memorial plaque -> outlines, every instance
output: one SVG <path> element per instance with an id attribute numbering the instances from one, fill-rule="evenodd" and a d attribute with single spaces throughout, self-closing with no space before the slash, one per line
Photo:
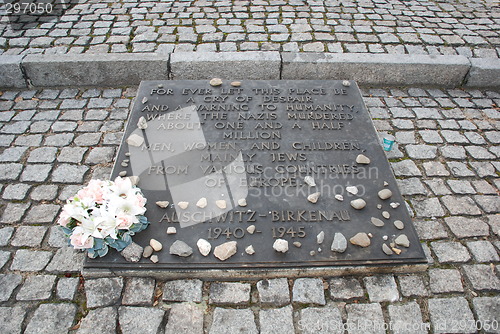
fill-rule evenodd
<path id="1" fill-rule="evenodd" d="M 141 83 L 115 164 L 111 178 L 122 175 L 139 177 L 138 185 L 148 200 L 146 216 L 151 223 L 148 229 L 134 236 L 134 241 L 145 248 L 153 237 L 162 243 L 163 249 L 157 253 L 158 263 L 144 257 L 137 263 L 127 262 L 118 252 L 111 252 L 105 257 L 86 261 L 86 268 L 100 268 L 164 270 L 255 268 L 289 268 L 426 263 L 425 256 L 379 139 L 355 81 L 224 81 L 219 85 L 208 81 L 146 81 Z"/>

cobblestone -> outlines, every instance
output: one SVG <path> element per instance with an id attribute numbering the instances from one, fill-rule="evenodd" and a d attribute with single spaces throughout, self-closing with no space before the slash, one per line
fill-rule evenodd
<path id="1" fill-rule="evenodd" d="M 290 303 L 290 294 L 289 289 L 288 282 L 286 278 L 279 279 L 262 280 L 257 283 L 257 289 L 259 293 L 259 299 L 260 303 L 266 305 L 282 306 Z"/>
<path id="2" fill-rule="evenodd" d="M 364 282 L 369 296 L 370 302 L 393 302 L 399 300 L 399 295 L 394 277 L 390 275 L 385 275 L 381 276 L 377 276 L 369 277 L 364 278 Z"/>
<path id="3" fill-rule="evenodd" d="M 45 235 L 48 227 L 40 226 L 21 226 L 18 227 L 14 236 L 11 242 L 12 246 L 20 247 L 24 246 L 25 247 L 38 247 L 40 246 Z"/>
<path id="4" fill-rule="evenodd" d="M 401 294 L 406 297 L 417 296 L 428 296 L 429 292 L 421 276 L 413 275 L 402 275 L 398 276 L 398 280 L 400 288 Z"/>
<path id="5" fill-rule="evenodd" d="M 300 278 L 295 281 L 292 292 L 293 298 L 293 302 L 297 303 L 325 305 L 326 303 L 324 293 L 323 283 L 321 279 L 311 278 Z"/>
<path id="6" fill-rule="evenodd" d="M 372 303 L 370 304 L 349 304 L 346 306 L 347 316 L 347 326 L 355 326 L 351 328 L 363 328 L 363 333 L 378 334 L 382 334 L 386 332 L 383 329 L 385 324 L 382 309 L 379 303 Z M 368 320 L 373 326 L 364 326 L 363 323 L 367 323 Z"/>
<path id="7" fill-rule="evenodd" d="M 203 311 L 195 305 L 188 303 L 182 303 L 178 304 L 173 304 L 169 314 L 168 321 L 165 328 L 165 334 L 203 334 L 203 317 Z"/>
<path id="8" fill-rule="evenodd" d="M 249 309 L 224 309 L 219 307 L 214 309 L 213 320 L 209 333 L 212 334 L 246 333 L 250 334 L 254 333 L 258 333 L 257 328 L 255 324 L 254 313 Z"/>
<path id="9" fill-rule="evenodd" d="M 474 265 L 464 265 L 463 268 L 465 275 L 471 283 L 473 288 L 478 291 L 500 291 L 500 279 L 496 275 L 493 266 L 488 265 L 484 264 L 476 264 Z"/>
<path id="10" fill-rule="evenodd" d="M 114 278 L 102 278 L 87 280 L 85 283 L 85 291 L 87 299 L 87 307 L 91 308 L 107 306 L 113 305 L 117 303 L 120 299 L 123 286 L 123 279 L 118 277 Z"/>
<path id="11" fill-rule="evenodd" d="M 9 300 L 14 290 L 21 284 L 22 280 L 22 276 L 17 274 L 0 274 L 0 301 L 3 302 Z"/>
<path id="12" fill-rule="evenodd" d="M 432 242 L 431 246 L 438 259 L 440 263 L 463 262 L 467 262 L 470 258 L 470 254 L 464 246 L 457 242 Z"/>
<path id="13" fill-rule="evenodd" d="M 461 276 L 459 271 L 455 269 L 431 269 L 429 272 L 429 282 L 431 291 L 435 294 L 444 293 L 459 292 L 463 292 L 463 286 L 461 280 Z"/>
<path id="14" fill-rule="evenodd" d="M 359 281 L 355 278 L 342 278 L 334 278 L 330 280 L 330 295 L 333 300 L 340 299 L 344 299 L 344 300 L 356 298 L 364 298 L 364 291 Z"/>
<path id="15" fill-rule="evenodd" d="M 25 333 L 60 333 L 68 331 L 72 324 L 76 311 L 76 306 L 73 304 L 62 303 L 60 304 L 41 304 L 36 310 L 26 328 Z"/>
<path id="16" fill-rule="evenodd" d="M 116 326 L 117 312 L 116 308 L 112 307 L 106 307 L 90 310 L 86 316 L 82 320 L 79 328 L 77 332 L 79 334 L 91 334 L 96 332 L 106 334 L 111 334 L 116 333 Z"/>
<path id="17" fill-rule="evenodd" d="M 49 299 L 52 293 L 52 290 L 57 276 L 51 275 L 39 275 L 37 276 L 31 276 L 27 278 L 19 292 L 17 293 L 16 300 L 40 300 Z"/>
<path id="18" fill-rule="evenodd" d="M 291 305 L 289 305 L 279 309 L 264 309 L 260 310 L 259 314 L 260 332 L 263 333 L 275 334 L 286 333 L 294 333 L 293 315 L 292 317 L 293 310 Z"/>
<path id="19" fill-rule="evenodd" d="M 428 333 L 424 329 L 425 327 L 422 318 L 421 310 L 417 302 L 410 302 L 405 304 L 396 304 L 388 306 L 388 310 L 392 325 L 394 326 L 393 334 L 402 333 Z"/>
<path id="20" fill-rule="evenodd" d="M 480 263 L 485 263 L 496 262 L 500 261 L 500 257 L 498 256 L 497 252 L 494 247 L 489 241 L 483 240 L 477 241 L 470 241 L 466 243 L 467 246 L 472 254 L 473 258 Z"/>
<path id="21" fill-rule="evenodd" d="M 122 305 L 148 305 L 152 304 L 155 286 L 155 280 L 150 278 L 134 278 L 129 279 L 126 283 L 124 292 L 122 300 Z"/>
<path id="22" fill-rule="evenodd" d="M 473 303 L 477 316 L 478 321 L 483 324 L 487 324 L 500 323 L 500 297 L 496 296 L 497 297 L 478 297 L 473 299 Z M 487 333 L 491 333 L 498 332 L 498 330 L 491 327 L 487 328 L 483 326 L 486 330 Z"/>
<path id="23" fill-rule="evenodd" d="M 0 307 L 0 323 L 2 324 L 2 328 L 3 332 L 8 333 L 14 333 L 12 334 L 22 333 L 22 323 L 25 316 L 28 311 L 21 306 L 17 306 L 13 307 Z"/>
<path id="24" fill-rule="evenodd" d="M 476 237 L 481 236 L 485 236 L 489 235 L 489 229 L 488 224 L 479 219 L 474 218 L 462 217 L 445 217 L 445 223 L 458 238 Z"/>
<path id="25" fill-rule="evenodd" d="M 32 271 L 34 272 L 43 270 L 53 256 L 52 252 L 46 251 L 36 251 L 25 249 L 18 249 L 15 254 L 13 261 L 10 268 L 11 270 L 28 271 Z"/>
<path id="26" fill-rule="evenodd" d="M 203 282 L 200 280 L 178 280 L 176 281 L 169 281 L 165 283 L 163 290 L 163 301 L 189 302 L 196 302 L 198 303 L 202 301 L 202 288 Z"/>
<path id="27" fill-rule="evenodd" d="M 154 308 L 123 306 L 118 309 L 120 327 L 123 334 L 145 333 L 156 334 L 158 331 L 164 316 L 164 311 L 160 309 Z"/>
<path id="28" fill-rule="evenodd" d="M 14 228 L 12 227 L 2 227 L 4 228 L 0 228 L 0 246 L 6 246 L 11 238 L 14 232 Z"/>
<path id="29" fill-rule="evenodd" d="M 74 299 L 78 286 L 79 282 L 79 278 L 77 277 L 63 277 L 58 280 L 56 294 L 59 299 L 66 300 L 70 300 L 70 301 Z"/>
<path id="30" fill-rule="evenodd" d="M 434 333 L 469 333 L 475 331 L 474 318 L 466 299 L 462 297 L 455 297 L 453 298 L 429 299 L 429 311 L 432 325 L 434 329 Z M 454 319 L 461 319 L 465 325 L 458 326 L 454 324 Z"/>
<path id="31" fill-rule="evenodd" d="M 209 304 L 247 304 L 250 300 L 250 292 L 251 288 L 249 284 L 241 283 L 231 283 L 212 283 L 210 287 L 210 295 Z"/>

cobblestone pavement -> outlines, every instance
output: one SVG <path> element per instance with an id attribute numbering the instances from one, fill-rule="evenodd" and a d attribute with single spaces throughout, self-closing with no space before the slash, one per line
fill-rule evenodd
<path id="1" fill-rule="evenodd" d="M 41 19 L 32 23 L 29 19 L 20 23 L 4 15 L 0 21 L 0 54 L 16 54 L 44 53 L 48 54 L 83 53 L 169 52 L 174 51 L 232 51 L 265 50 L 317 52 L 439 54 L 486 58 L 498 58 L 500 51 L 500 3 L 496 0 L 370 0 L 359 1 L 343 0 L 310 1 L 306 0 L 248 1 L 209 0 L 121 1 L 80 0 L 59 19 L 46 22 Z"/>
<path id="2" fill-rule="evenodd" d="M 60 231 L 53 224 L 63 201 L 91 178 L 106 178 L 109 174 L 136 88 L 122 89 L 85 89 L 2 91 L 0 102 L 0 333 L 64 333 L 70 328 L 77 333 L 287 333 L 344 333 L 342 326 L 355 326 L 351 333 L 386 333 L 384 326 L 392 325 L 392 333 L 444 333 L 468 333 L 476 331 L 476 326 L 499 334 L 500 310 L 500 195 L 500 93 L 491 91 L 422 89 L 363 89 L 364 97 L 378 130 L 395 134 L 398 146 L 388 155 L 403 194 L 411 208 L 414 222 L 430 264 L 428 270 L 420 273 L 267 280 L 233 282 L 190 280 L 163 281 L 145 277 L 132 278 L 120 277 L 85 279 L 79 275 L 84 255 L 66 246 Z"/>

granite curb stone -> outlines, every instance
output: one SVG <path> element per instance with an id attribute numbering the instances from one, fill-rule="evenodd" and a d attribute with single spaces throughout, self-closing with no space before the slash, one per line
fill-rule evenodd
<path id="1" fill-rule="evenodd" d="M 500 59 L 488 58 L 471 58 L 470 61 L 471 63 L 471 67 L 467 77 L 466 87 L 496 87 L 500 86 Z"/>
<path id="2" fill-rule="evenodd" d="M 8 55 L 0 55 L 0 87 L 19 88 L 25 88 L 27 87 L 25 79 L 21 69 L 21 63 L 24 56 Z"/>
<path id="3" fill-rule="evenodd" d="M 26 56 L 0 55 L 0 87 L 26 88 L 27 82 L 36 87 L 73 86 L 105 86 L 138 84 L 142 80 L 179 79 L 209 79 L 216 76 L 228 79 L 342 79 L 356 80 L 359 84 L 399 86 L 426 85 L 450 87 L 500 87 L 500 60 L 493 58 L 471 58 L 461 55 L 430 55 L 396 54 L 352 53 L 345 54 L 331 53 L 260 51 L 247 51 L 245 52 L 177 52 L 165 54 L 159 53 L 109 53 L 104 56 L 97 54 L 72 54 L 50 55 L 30 54 Z"/>
<path id="4" fill-rule="evenodd" d="M 282 79 L 316 79 L 320 80 L 331 79 L 354 80 L 360 84 L 375 85 L 405 85 L 409 86 L 420 85 L 427 85 L 453 87 L 461 85 L 470 67 L 470 62 L 465 56 L 389 55 L 385 54 L 359 54 L 355 53 L 347 54 L 317 53 L 283 53 L 283 64 Z"/>
<path id="5" fill-rule="evenodd" d="M 159 80 L 168 78 L 168 56 L 156 54 L 106 54 L 106 56 L 98 55 L 29 55 L 23 60 L 22 65 L 28 79 L 32 85 L 37 87 L 58 86 L 109 86 L 132 85 L 139 84 L 141 80 Z"/>
<path id="6" fill-rule="evenodd" d="M 247 52 L 226 52 L 222 53 L 208 52 L 177 52 L 172 54 L 170 64 L 172 78 L 177 80 L 210 79 L 214 77 L 218 77 L 224 79 L 234 79 L 275 80 L 280 78 L 280 72 L 281 60 L 279 52 L 264 52 L 251 51 Z"/>

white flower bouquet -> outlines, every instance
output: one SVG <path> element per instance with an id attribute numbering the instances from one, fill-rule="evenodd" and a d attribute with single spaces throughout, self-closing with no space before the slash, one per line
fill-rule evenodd
<path id="1" fill-rule="evenodd" d="M 146 200 L 138 187 L 133 186 L 129 178 L 118 177 L 113 181 L 91 180 L 88 185 L 67 201 L 59 218 L 58 223 L 68 238 L 69 244 L 76 249 L 87 249 L 89 258 L 104 257 L 108 252 L 109 247 L 121 251 L 131 243 L 134 234 L 143 230 L 150 224 L 144 215 Z"/>

